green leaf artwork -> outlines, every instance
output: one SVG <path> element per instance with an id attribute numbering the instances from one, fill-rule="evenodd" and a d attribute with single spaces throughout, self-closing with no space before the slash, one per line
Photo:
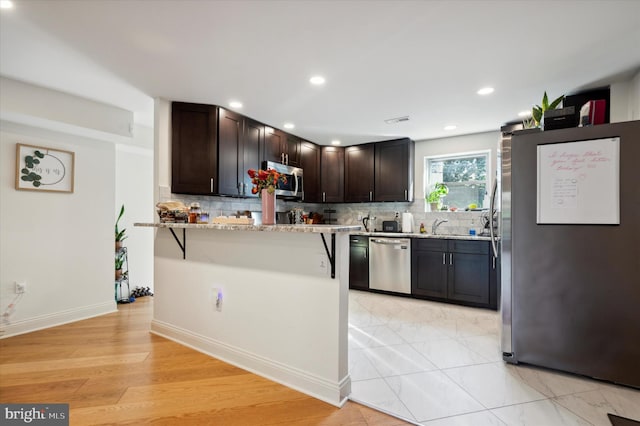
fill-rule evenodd
<path id="1" fill-rule="evenodd" d="M 32 182 L 33 187 L 39 188 L 42 184 L 41 180 L 42 176 L 36 173 L 34 169 L 36 165 L 40 164 L 40 159 L 44 158 L 45 154 L 44 154 L 38 150 L 35 150 L 33 155 L 25 155 L 25 167 L 21 169 L 21 181 Z"/>

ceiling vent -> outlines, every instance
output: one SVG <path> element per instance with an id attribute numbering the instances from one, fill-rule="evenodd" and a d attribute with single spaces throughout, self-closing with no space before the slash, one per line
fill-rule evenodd
<path id="1" fill-rule="evenodd" d="M 404 117 L 400 117 L 383 120 L 388 124 L 393 124 L 401 122 L 409 121 L 409 116 L 402 116 Z"/>

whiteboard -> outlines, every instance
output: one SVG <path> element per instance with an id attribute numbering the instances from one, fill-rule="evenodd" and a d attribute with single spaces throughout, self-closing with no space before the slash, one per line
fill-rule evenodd
<path id="1" fill-rule="evenodd" d="M 620 137 L 608 138 L 564 143 L 537 145 L 537 224 L 619 224 L 619 153 Z"/>

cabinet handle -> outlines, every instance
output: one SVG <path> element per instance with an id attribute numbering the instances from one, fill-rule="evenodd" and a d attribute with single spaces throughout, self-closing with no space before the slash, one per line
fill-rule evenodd
<path id="1" fill-rule="evenodd" d="M 372 191 L 369 191 L 369 201 L 372 201 L 373 199 L 373 195 Z"/>
<path id="2" fill-rule="evenodd" d="M 408 192 L 406 188 L 404 191 L 404 197 L 405 201 L 408 200 Z"/>
<path id="3" fill-rule="evenodd" d="M 443 258 L 442 261 L 443 265 L 446 265 L 446 253 L 443 252 L 442 254 Z"/>
<path id="4" fill-rule="evenodd" d="M 237 185 L 237 191 L 239 195 L 242 193 L 242 186 L 241 182 L 238 182 Z"/>
<path id="5" fill-rule="evenodd" d="M 289 163 L 289 156 L 290 155 L 286 154 L 285 153 L 286 163 L 284 163 L 288 165 Z"/>
<path id="6" fill-rule="evenodd" d="M 325 202 L 326 202 L 326 194 L 327 193 L 323 192 L 322 197 L 322 201 Z"/>
<path id="7" fill-rule="evenodd" d="M 453 265 L 453 254 L 451 253 L 449 253 L 449 264 L 452 265 Z"/>
<path id="8" fill-rule="evenodd" d="M 210 180 L 210 192 L 213 193 L 214 191 L 214 180 L 213 176 Z"/>
<path id="9" fill-rule="evenodd" d="M 496 268 L 496 257 L 494 256 L 492 256 L 492 264 L 494 271 Z"/>

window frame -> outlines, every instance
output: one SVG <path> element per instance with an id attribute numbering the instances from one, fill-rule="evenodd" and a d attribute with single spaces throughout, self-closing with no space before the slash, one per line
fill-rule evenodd
<path id="1" fill-rule="evenodd" d="M 432 183 L 428 180 L 431 174 L 430 161 L 445 161 L 465 158 L 485 156 L 486 158 L 486 175 L 485 186 L 487 193 L 484 199 L 488 199 L 489 193 L 491 189 L 491 176 L 491 152 L 490 148 L 485 150 L 482 150 L 445 154 L 425 156 L 423 160 L 423 190 L 424 194 L 423 199 L 425 212 L 430 212 L 429 205 L 426 198 L 430 191 L 429 189 L 435 182 Z M 487 208 L 489 207 L 484 205 L 480 208 Z M 472 181 L 481 183 L 483 181 Z"/>

